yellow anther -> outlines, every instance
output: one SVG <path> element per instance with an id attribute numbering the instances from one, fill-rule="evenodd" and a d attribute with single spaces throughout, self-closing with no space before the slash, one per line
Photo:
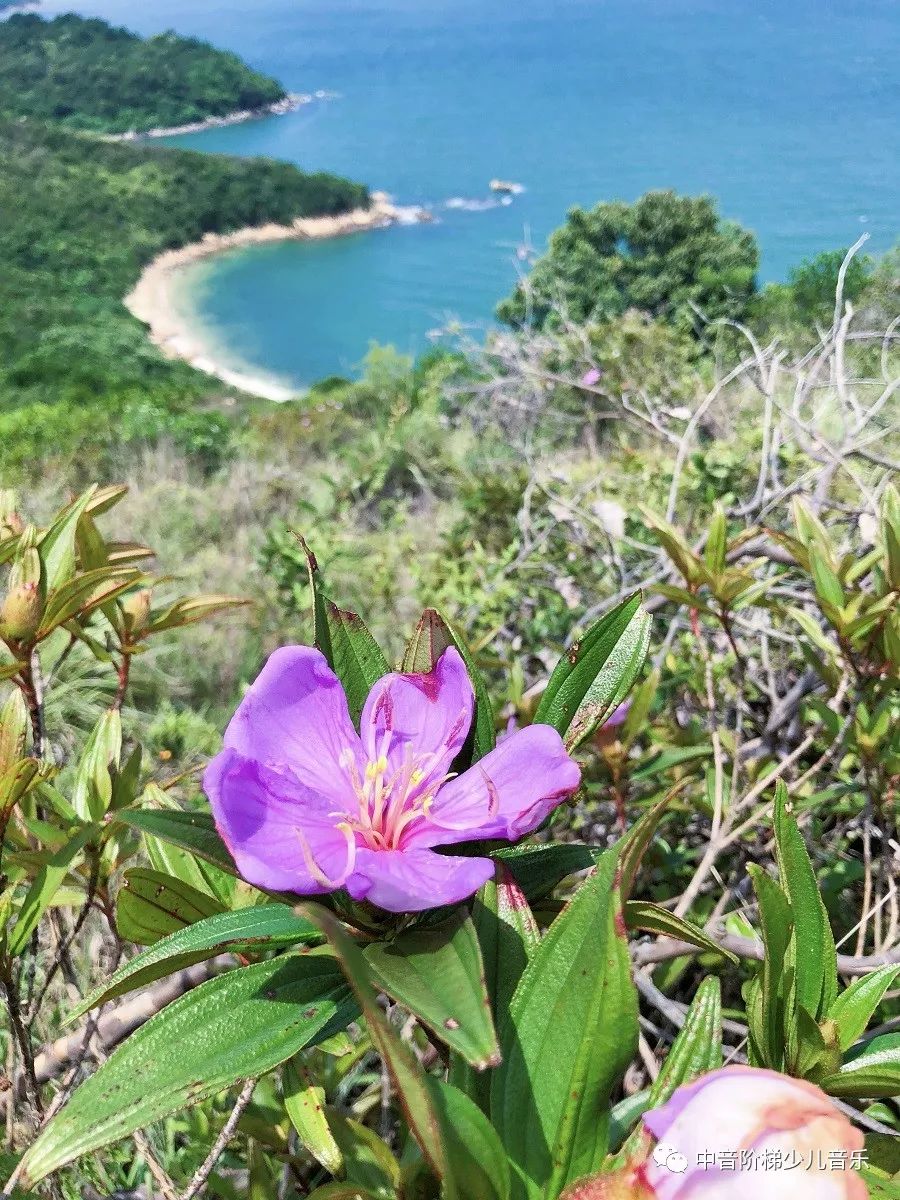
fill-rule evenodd
<path id="1" fill-rule="evenodd" d="M 410 781 L 411 785 L 418 786 L 425 777 L 425 773 L 418 769 L 416 769 L 411 772 Z"/>

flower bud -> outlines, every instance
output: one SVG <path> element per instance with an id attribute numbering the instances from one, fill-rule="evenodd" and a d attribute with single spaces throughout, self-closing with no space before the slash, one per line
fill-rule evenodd
<path id="1" fill-rule="evenodd" d="M 151 589 L 144 588 L 131 593 L 124 597 L 120 603 L 124 614 L 128 631 L 133 635 L 138 635 L 145 630 L 149 621 L 151 602 Z"/>
<path id="2" fill-rule="evenodd" d="M 859 1165 L 865 1139 L 817 1086 L 772 1071 L 734 1065 L 708 1074 L 692 1084 L 679 1088 L 665 1105 L 644 1115 L 644 1125 L 658 1142 L 640 1172 L 656 1200 L 744 1200 L 749 1196 L 775 1200 L 865 1200 L 869 1192 L 852 1165 Z"/>
<path id="3" fill-rule="evenodd" d="M 0 636 L 10 641 L 23 642 L 30 642 L 38 630 L 43 612 L 43 608 L 38 585 L 34 583 L 26 583 L 10 588 L 0 607 Z"/>
<path id="4" fill-rule="evenodd" d="M 33 639 L 39 628 L 44 609 L 44 602 L 41 590 L 41 564 L 38 551 L 31 547 L 20 552 L 10 571 L 7 593 L 0 607 L 0 636 L 11 641 L 28 642 Z"/>
<path id="5" fill-rule="evenodd" d="M 603 1173 L 577 1181 L 562 1193 L 560 1200 L 654 1200 L 654 1194 L 642 1180 L 640 1172 L 630 1166 L 613 1172 Z"/>

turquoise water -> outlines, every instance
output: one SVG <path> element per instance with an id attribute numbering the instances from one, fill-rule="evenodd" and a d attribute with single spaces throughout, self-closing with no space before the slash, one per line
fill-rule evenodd
<path id="1" fill-rule="evenodd" d="M 517 246 L 528 240 L 539 247 L 573 204 L 636 196 L 653 187 L 717 195 L 723 212 L 755 230 L 762 246 L 764 279 L 781 278 L 803 258 L 871 234 L 870 249 L 885 250 L 897 239 L 900 213 L 900 7 L 892 0 L 451 0 L 180 0 L 138 6 L 131 0 L 87 0 L 75 6 L 148 33 L 169 27 L 228 46 L 296 91 L 327 89 L 340 95 L 286 116 L 172 140 L 212 152 L 270 155 L 352 176 L 408 202 L 432 205 L 438 222 L 312 245 L 289 243 L 240 251 L 205 270 L 197 306 L 231 356 L 303 383 L 336 371 L 352 372 L 372 339 L 415 352 L 450 314 L 481 327 L 515 279 Z M 478 211 L 443 207 L 448 199 L 484 200 L 494 176 L 520 181 L 527 190 L 510 205 Z"/>

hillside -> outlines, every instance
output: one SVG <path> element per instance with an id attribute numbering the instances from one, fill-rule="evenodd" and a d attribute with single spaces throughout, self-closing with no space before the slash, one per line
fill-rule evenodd
<path id="1" fill-rule="evenodd" d="M 0 118 L 0 210 L 6 214 L 0 230 L 0 472 L 48 456 L 64 443 L 67 456 L 78 457 L 88 445 L 94 453 L 166 433 L 190 453 L 215 458 L 227 441 L 223 417 L 205 412 L 203 402 L 225 390 L 188 367 L 167 361 L 147 341 L 144 329 L 123 307 L 122 298 L 136 282 L 143 265 L 162 250 L 195 241 L 209 231 L 222 232 L 270 221 L 286 223 L 296 217 L 337 213 L 369 204 L 367 188 L 327 174 L 307 174 L 288 164 L 263 159 L 246 160 L 91 139 L 43 123 Z M 49 427 L 58 435 L 48 441 L 39 431 Z"/>
<path id="2" fill-rule="evenodd" d="M 184 38 L 170 32 L 146 39 L 100 20 L 69 14 L 47 21 L 36 15 L 19 13 L 0 25 L 0 112 L 60 121 L 73 128 L 110 133 L 175 126 L 270 105 L 286 98 L 285 90 L 277 81 L 249 68 L 239 57 L 192 38 Z"/>

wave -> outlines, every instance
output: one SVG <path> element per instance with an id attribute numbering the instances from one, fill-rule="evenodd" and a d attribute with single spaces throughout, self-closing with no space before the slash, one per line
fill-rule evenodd
<path id="1" fill-rule="evenodd" d="M 479 212 L 491 210 L 500 207 L 509 206 L 512 202 L 511 196 L 505 195 L 501 197 L 473 198 L 453 197 L 445 201 L 443 206 L 447 209 L 452 209 L 473 212 Z"/>

